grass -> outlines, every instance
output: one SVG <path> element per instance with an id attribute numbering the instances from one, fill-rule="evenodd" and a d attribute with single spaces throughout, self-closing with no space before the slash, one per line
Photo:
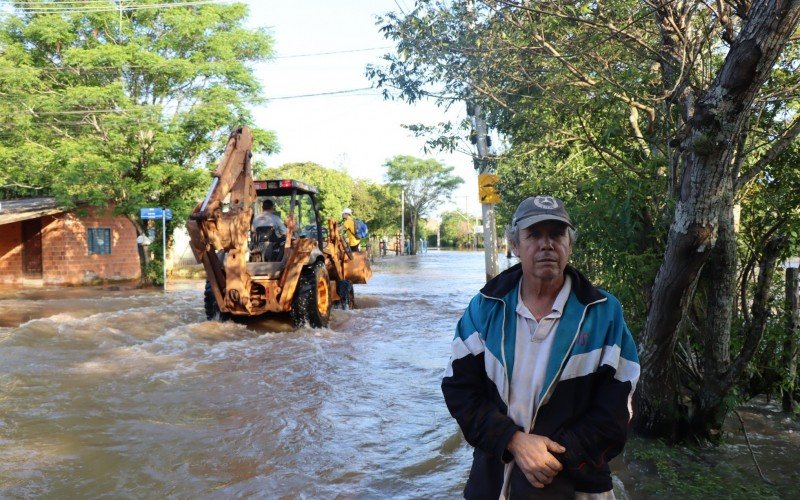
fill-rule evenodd
<path id="1" fill-rule="evenodd" d="M 727 458 L 723 449 L 711 447 L 670 446 L 661 441 L 632 437 L 627 443 L 624 455 L 624 470 L 617 472 L 631 498 L 656 498 L 715 499 L 719 498 L 736 499 L 775 499 L 788 498 L 797 494 L 795 487 L 769 484 L 761 479 L 753 464 L 742 460 L 733 461 Z"/>

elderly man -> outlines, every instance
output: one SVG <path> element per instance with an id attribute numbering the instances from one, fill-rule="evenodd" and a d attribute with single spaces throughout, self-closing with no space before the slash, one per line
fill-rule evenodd
<path id="1" fill-rule="evenodd" d="M 457 421 L 468 442 L 475 447 L 472 467 L 464 492 L 465 498 L 527 498 L 532 497 L 598 499 L 614 498 L 608 461 L 623 450 L 631 414 L 631 398 L 640 373 L 635 344 L 624 321 L 621 306 L 615 297 L 595 287 L 568 263 L 575 240 L 574 227 L 562 201 L 548 195 L 526 198 L 515 211 L 508 237 L 519 263 L 491 280 L 472 300 L 457 325 L 450 361 L 441 385 L 449 411 Z"/>

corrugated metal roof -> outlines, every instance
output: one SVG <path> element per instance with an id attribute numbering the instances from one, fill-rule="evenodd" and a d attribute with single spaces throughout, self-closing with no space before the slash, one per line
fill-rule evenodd
<path id="1" fill-rule="evenodd" d="M 30 198 L 7 200 L 0 200 L 0 225 L 3 225 L 53 214 L 64 212 L 65 210 L 59 207 L 56 199 L 51 197 L 44 197 L 40 198 Z"/>

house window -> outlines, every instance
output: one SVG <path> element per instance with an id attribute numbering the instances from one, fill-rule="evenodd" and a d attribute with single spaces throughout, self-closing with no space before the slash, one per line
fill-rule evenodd
<path id="1" fill-rule="evenodd" d="M 88 251 L 89 255 L 98 254 L 111 254 L 111 228 L 88 228 L 87 241 L 88 239 Z"/>

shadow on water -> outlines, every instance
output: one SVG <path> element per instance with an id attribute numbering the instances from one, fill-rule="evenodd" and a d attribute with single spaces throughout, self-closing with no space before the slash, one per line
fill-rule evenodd
<path id="1" fill-rule="evenodd" d="M 471 459 L 471 451 L 444 405 L 439 386 L 448 358 L 454 326 L 473 294 L 484 285 L 483 253 L 431 251 L 417 256 L 377 259 L 370 285 L 356 285 L 357 310 L 333 310 L 330 329 L 293 329 L 288 318 L 257 318 L 244 324 L 205 321 L 202 301 L 203 281 L 171 282 L 168 291 L 100 288 L 18 290 L 0 289 L 0 496 L 23 497 L 174 496 L 178 497 L 419 498 L 452 498 L 460 496 Z M 798 482 L 791 466 L 799 447 L 796 440 L 779 449 L 783 434 L 771 432 L 774 421 L 766 416 L 762 428 L 753 424 L 751 439 L 768 435 L 756 450 L 764 463 L 779 466 L 784 478 Z M 617 481 L 622 498 L 639 498 L 656 481 L 647 475 L 649 465 L 641 459 L 643 473 L 621 464 Z M 746 460 L 746 455 L 736 443 L 722 450 L 716 464 Z"/>

